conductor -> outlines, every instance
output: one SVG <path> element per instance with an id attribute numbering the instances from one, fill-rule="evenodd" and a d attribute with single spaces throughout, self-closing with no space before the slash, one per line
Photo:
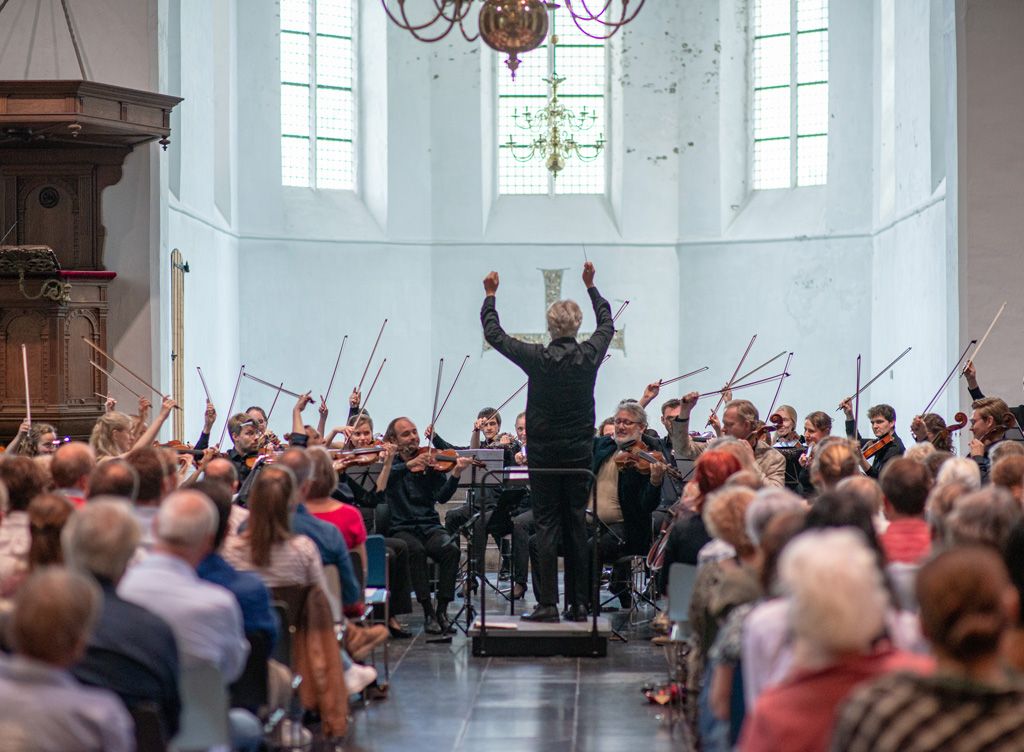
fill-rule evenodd
<path id="1" fill-rule="evenodd" d="M 508 335 L 501 326 L 494 299 L 499 283 L 498 273 L 491 271 L 483 281 L 486 296 L 480 313 L 486 342 L 528 374 L 526 430 L 530 438 L 529 472 L 532 504 L 536 528 L 536 559 L 532 562 L 537 607 L 521 619 L 542 622 L 558 622 L 557 560 L 560 543 L 565 556 L 565 587 L 568 618 L 584 619 L 590 596 L 585 516 L 590 480 L 585 474 L 546 474 L 533 471 L 546 468 L 591 469 L 595 415 L 594 389 L 597 371 L 615 334 L 610 306 L 594 285 L 595 266 L 587 261 L 582 274 L 598 323 L 593 336 L 581 343 L 576 338 L 583 316 L 579 305 L 571 300 L 558 300 L 547 309 L 546 319 L 551 342 L 547 345 L 525 343 Z"/>

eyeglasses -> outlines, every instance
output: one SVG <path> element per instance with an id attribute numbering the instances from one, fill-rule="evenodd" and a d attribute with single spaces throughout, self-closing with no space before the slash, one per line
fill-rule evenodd
<path id="1" fill-rule="evenodd" d="M 629 420 L 627 419 L 615 419 L 613 422 L 614 425 L 619 426 L 630 427 L 635 426 L 640 424 L 636 421 Z"/>

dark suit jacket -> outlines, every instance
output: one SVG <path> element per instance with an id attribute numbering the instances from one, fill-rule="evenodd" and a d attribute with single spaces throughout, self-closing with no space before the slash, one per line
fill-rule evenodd
<path id="1" fill-rule="evenodd" d="M 632 469 L 622 469 L 619 474 L 618 485 L 619 501 L 621 506 L 626 534 L 626 554 L 647 554 L 651 544 L 651 514 L 659 505 L 661 497 L 661 487 L 650 484 L 650 477 Z M 603 464 L 611 459 L 618 449 L 613 438 L 605 436 L 593 439 L 593 453 L 592 472 L 596 475 Z M 641 438 L 649 450 L 665 452 L 660 440 L 645 435 Z"/>
<path id="2" fill-rule="evenodd" d="M 522 342 L 507 334 L 501 326 L 495 306 L 495 296 L 486 297 L 480 312 L 486 341 L 495 349 L 521 368 L 529 377 L 526 416 L 530 463 L 531 467 L 585 466 L 590 462 L 595 421 L 594 387 L 597 373 L 613 337 L 614 327 L 609 303 L 601 297 L 595 286 L 588 290 L 597 320 L 597 329 L 586 342 L 579 342 L 573 337 L 557 338 L 546 346 Z"/>

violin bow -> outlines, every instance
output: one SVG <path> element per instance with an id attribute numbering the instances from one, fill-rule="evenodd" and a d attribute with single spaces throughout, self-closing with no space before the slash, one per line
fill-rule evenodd
<path id="1" fill-rule="evenodd" d="M 700 394 L 699 398 L 721 394 L 725 391 L 730 390 L 738 390 L 765 384 L 770 383 L 788 376 L 788 373 L 783 372 L 773 376 L 767 377 L 754 381 L 739 385 L 727 386 L 720 389 Z"/>
<path id="2" fill-rule="evenodd" d="M 204 375 L 200 366 L 196 366 L 197 371 L 203 387 L 207 402 L 212 404 L 212 400 L 210 394 L 207 383 L 205 381 Z"/>
<path id="3" fill-rule="evenodd" d="M 729 390 L 736 380 L 737 375 L 752 347 L 758 335 L 755 333 L 752 337 L 746 349 L 730 379 L 723 388 L 717 392 L 712 392 L 708 394 L 719 393 L 719 399 L 711 413 L 715 414 L 722 404 L 725 392 Z M 710 426 L 711 422 L 709 417 L 709 420 L 705 427 Z"/>
<path id="4" fill-rule="evenodd" d="M 321 401 L 326 404 L 327 400 L 329 397 L 337 372 L 345 345 L 349 336 L 346 334 L 343 338 L 329 384 L 325 394 L 321 396 Z"/>
<path id="5" fill-rule="evenodd" d="M 26 344 L 22 343 L 21 346 L 21 352 L 22 356 L 26 406 L 26 418 L 29 425 L 31 425 L 31 412 L 29 379 L 27 363 L 27 349 Z"/>
<path id="6" fill-rule="evenodd" d="M 922 416 L 929 413 L 956 374 L 960 367 L 972 345 L 977 344 L 978 340 L 972 340 L 965 348 L 960 357 L 940 386 L 938 390 L 919 415 Z M 976 355 L 977 349 L 974 350 Z"/>
<path id="7" fill-rule="evenodd" d="M 790 364 L 794 354 L 793 352 L 789 352 L 786 362 L 784 366 L 781 378 L 779 380 L 777 388 L 767 415 L 769 419 L 774 412 L 781 389 L 785 379 L 789 374 L 788 372 Z"/>
<path id="8" fill-rule="evenodd" d="M 973 365 L 975 359 L 982 348 L 993 329 L 996 323 L 1002 314 L 1006 306 L 1005 300 L 1004 302 L 997 312 L 971 357 L 964 366 L 964 373 L 969 366 Z"/>
<path id="9" fill-rule="evenodd" d="M 627 298 L 622 304 L 616 313 L 612 317 L 613 324 L 617 319 L 623 312 L 630 302 Z"/>
<path id="10" fill-rule="evenodd" d="M 90 359 L 90 364 L 99 371 L 124 388 L 130 393 L 139 399 L 143 399 L 143 395 L 139 393 L 117 378 L 108 371 L 100 366 L 94 361 Z"/>
<path id="11" fill-rule="evenodd" d="M 467 354 L 459 368 L 451 386 L 436 414 L 434 418 L 435 422 L 443 411 L 457 383 L 467 361 L 471 357 Z"/>
<path id="12" fill-rule="evenodd" d="M 112 362 L 126 371 L 155 394 L 160 395 L 162 399 L 165 395 L 154 386 L 122 363 L 110 355 L 86 337 L 82 335 L 81 340 L 101 355 L 105 357 L 108 361 Z M 175 409 L 181 410 L 182 409 L 179 405 L 175 405 Z"/>
<path id="13" fill-rule="evenodd" d="M 385 327 L 388 322 L 386 317 L 383 322 L 369 357 L 363 373 L 355 390 L 356 392 L 360 392 L 373 358 L 382 336 Z"/>
<path id="14" fill-rule="evenodd" d="M 279 392 L 295 397 L 296 399 L 300 398 L 304 395 L 285 389 L 283 387 L 257 377 L 248 372 L 243 372 L 242 375 L 246 378 L 275 390 L 279 390 Z"/>
<path id="15" fill-rule="evenodd" d="M 857 392 L 846 399 L 853 399 L 869 387 L 911 351 L 913 347 L 907 347 L 903 352 L 881 370 L 872 378 L 867 383 L 857 387 Z M 837 410 L 838 411 L 842 410 L 841 403 Z"/>
<path id="16" fill-rule="evenodd" d="M 746 379 L 769 365 L 786 354 L 787 350 L 783 350 L 775 356 L 753 369 L 734 379 L 733 384 L 738 385 Z M 787 370 L 787 367 L 782 370 Z"/>
<path id="17" fill-rule="evenodd" d="M 433 448 L 433 440 L 438 403 L 441 384 L 441 379 L 443 371 L 444 359 L 442 356 L 439 361 L 439 365 L 436 383 L 435 394 L 432 411 L 430 427 L 431 431 L 431 436 L 428 442 L 428 447 Z"/>
<path id="18" fill-rule="evenodd" d="M 519 387 L 515 392 L 497 407 L 493 409 L 491 413 L 488 416 L 488 420 L 497 414 L 528 386 L 529 380 Z"/>
<path id="19" fill-rule="evenodd" d="M 701 368 L 667 380 L 658 380 L 659 388 L 674 383 L 703 372 L 709 369 L 708 365 Z"/>
<path id="20" fill-rule="evenodd" d="M 853 415 L 854 431 L 854 439 L 858 439 L 859 435 L 857 424 L 859 413 L 859 396 L 862 389 L 860 385 L 861 377 L 861 367 L 862 359 L 861 354 L 858 354 L 856 361 L 856 392 L 854 396 L 854 411 Z"/>
<path id="21" fill-rule="evenodd" d="M 283 381 L 278 387 L 277 387 L 274 400 L 273 400 L 270 408 L 266 415 L 266 419 L 268 427 L 271 415 L 272 415 L 277 402 L 283 390 Z"/>
<path id="22" fill-rule="evenodd" d="M 384 358 L 381 363 L 375 376 L 372 381 L 366 397 L 362 402 L 360 409 L 355 418 L 350 424 L 354 428 L 361 421 L 366 412 L 366 406 L 373 392 L 375 386 L 386 362 L 388 358 Z M 346 441 L 346 445 L 351 445 L 351 434 Z"/>
<path id="23" fill-rule="evenodd" d="M 245 373 L 245 365 L 241 364 L 231 400 L 228 407 L 227 416 L 217 445 L 218 449 L 223 443 L 225 436 L 227 432 L 233 409 L 238 393 L 242 377 Z"/>

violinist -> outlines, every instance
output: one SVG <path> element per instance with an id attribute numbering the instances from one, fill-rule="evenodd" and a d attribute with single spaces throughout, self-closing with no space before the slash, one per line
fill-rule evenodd
<path id="1" fill-rule="evenodd" d="M 268 448 L 272 451 L 280 451 L 282 448 L 280 439 L 272 432 L 268 431 L 268 420 L 267 415 L 262 407 L 253 405 L 247 408 L 245 412 L 255 423 L 259 439 L 258 445 L 260 449 Z M 197 448 L 200 448 L 197 443 Z"/>
<path id="2" fill-rule="evenodd" d="M 795 409 L 788 405 L 781 405 L 775 411 L 769 420 L 778 421 L 778 428 L 772 447 L 780 451 L 786 460 L 785 475 L 785 486 L 790 490 L 798 493 L 800 489 L 799 475 L 801 468 L 799 460 L 805 449 L 800 436 L 796 432 L 797 413 Z"/>
<path id="3" fill-rule="evenodd" d="M 826 413 L 822 411 L 814 411 L 806 416 L 804 424 L 804 440 L 807 447 L 801 454 L 798 460 L 800 466 L 799 479 L 802 495 L 806 497 L 813 496 L 815 491 L 811 478 L 811 469 L 814 457 L 821 442 L 831 436 L 832 418 Z"/>
<path id="4" fill-rule="evenodd" d="M 1006 431 L 1014 422 L 1014 416 L 1005 402 L 1001 398 L 989 397 L 973 401 L 972 406 L 973 411 L 970 418 L 970 428 L 973 438 L 969 445 L 969 457 L 978 465 L 983 483 L 987 483 L 991 466 L 990 455 L 994 447 L 1004 440 Z"/>
<path id="5" fill-rule="evenodd" d="M 597 523 L 591 523 L 591 535 L 597 526 L 602 527 L 599 539 L 600 562 L 613 564 L 609 592 L 618 597 L 622 607 L 628 609 L 632 605 L 627 583 L 631 566 L 622 557 L 646 554 L 650 547 L 652 534 L 652 514 L 659 505 L 666 468 L 663 443 L 645 432 L 648 424 L 646 412 L 637 402 L 629 400 L 619 404 L 614 417 L 615 434 L 594 439 L 593 471 L 597 478 Z M 629 451 L 634 446 L 663 461 L 650 463 L 647 475 L 641 471 L 637 456 Z"/>
<path id="6" fill-rule="evenodd" d="M 237 413 L 228 420 L 228 432 L 233 443 L 233 447 L 227 454 L 227 459 L 231 461 L 238 473 L 239 481 L 244 482 L 252 469 L 252 462 L 246 462 L 257 457 L 260 434 L 256 422 L 246 413 Z"/>
<path id="7" fill-rule="evenodd" d="M 535 532 L 534 518 L 530 503 L 529 491 L 525 491 L 519 501 L 519 506 L 512 520 L 512 597 L 515 601 L 525 596 L 529 566 L 529 539 Z M 514 456 L 515 465 L 524 466 L 528 464 L 525 411 L 517 416 L 515 424 L 516 436 L 521 448 Z"/>
<path id="8" fill-rule="evenodd" d="M 973 361 L 970 361 L 964 371 L 964 375 L 968 386 L 968 390 L 972 400 L 980 400 L 985 398 L 977 380 L 977 372 Z M 1024 426 L 1024 405 L 1019 405 L 1008 409 L 1019 427 Z"/>
<path id="9" fill-rule="evenodd" d="M 413 588 L 424 612 L 425 632 L 432 634 L 443 634 L 453 629 L 447 614 L 448 604 L 453 600 L 460 553 L 459 546 L 441 525 L 435 505 L 447 502 L 455 492 L 462 472 L 472 461 L 466 457 L 459 457 L 449 476 L 434 469 L 432 451 L 421 451 L 419 433 L 414 423 L 405 416 L 391 421 L 385 432 L 384 442 L 397 445 L 397 456 L 386 481 L 385 497 L 391 513 L 391 536 L 404 540 L 408 547 Z M 439 564 L 436 609 L 430 602 L 427 557 Z"/>
<path id="10" fill-rule="evenodd" d="M 195 450 L 205 450 L 209 445 L 210 432 L 212 429 L 217 417 L 217 412 L 213 403 L 207 400 L 204 412 L 204 421 L 203 428 L 199 437 L 194 446 Z"/>
<path id="11" fill-rule="evenodd" d="M 904 454 L 905 447 L 902 441 L 895 432 L 896 413 L 893 407 L 884 403 L 870 407 L 867 412 L 875 439 L 864 439 L 860 436 L 854 420 L 852 398 L 848 398 L 840 404 L 846 416 L 846 433 L 849 438 L 857 440 L 860 445 L 862 455 L 859 459 L 861 469 L 869 476 L 877 480 L 886 463 L 895 458 Z M 870 465 L 864 455 L 872 460 Z"/>
<path id="12" fill-rule="evenodd" d="M 722 429 L 724 434 L 748 443 L 752 449 L 763 484 L 780 487 L 784 486 L 786 461 L 782 454 L 759 437 L 759 415 L 756 407 L 749 400 L 733 400 L 727 404 L 722 419 Z M 692 392 L 682 397 L 680 415 L 672 421 L 672 443 L 677 456 L 691 459 L 697 457 L 707 449 L 707 444 L 694 442 L 689 433 L 689 422 L 691 413 L 697 402 L 700 395 L 696 392 Z"/>
<path id="13" fill-rule="evenodd" d="M 942 416 L 935 413 L 927 413 L 920 416 L 916 416 L 911 423 L 911 433 L 916 442 L 929 442 L 937 449 L 941 451 L 952 452 L 952 443 L 950 433 Z"/>
<path id="14" fill-rule="evenodd" d="M 671 439 L 671 428 L 673 420 L 680 415 L 682 401 L 674 397 L 662 403 L 661 408 L 660 422 L 666 433 L 661 439 L 665 450 L 666 457 L 673 465 L 676 458 Z M 655 515 L 654 528 L 659 530 L 670 507 L 677 502 L 682 492 L 682 483 L 670 475 L 662 485 L 662 492 L 661 503 L 658 511 Z M 648 384 L 638 402 L 640 406 L 646 408 L 649 403 L 660 394 L 661 385 L 658 381 Z"/>

